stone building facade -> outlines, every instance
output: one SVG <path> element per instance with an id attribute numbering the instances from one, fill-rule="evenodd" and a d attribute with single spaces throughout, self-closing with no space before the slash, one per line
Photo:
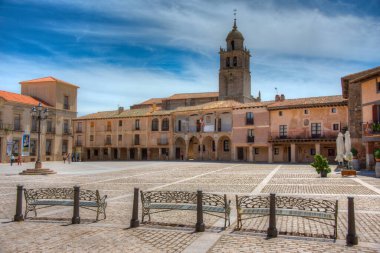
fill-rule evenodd
<path id="1" fill-rule="evenodd" d="M 72 119 L 77 117 L 77 90 L 79 87 L 52 77 L 47 77 L 21 82 L 21 94 L 18 94 L 5 91 L 0 91 L 0 158 L 1 162 L 9 162 L 9 152 L 13 153 L 17 157 L 21 152 L 22 138 L 24 134 L 30 134 L 30 155 L 22 157 L 23 162 L 35 161 L 37 153 L 37 122 L 33 120 L 30 113 L 32 107 L 37 106 L 40 102 L 43 107 L 48 108 L 49 112 L 48 118 L 41 123 L 41 159 L 47 161 L 62 160 L 62 153 L 71 153 L 73 148 L 71 123 Z"/>

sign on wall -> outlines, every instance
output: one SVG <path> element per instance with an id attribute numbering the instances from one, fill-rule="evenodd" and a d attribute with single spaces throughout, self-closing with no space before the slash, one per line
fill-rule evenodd
<path id="1" fill-rule="evenodd" d="M 29 156 L 30 154 L 30 135 L 28 134 L 24 134 L 22 138 L 22 156 Z"/>

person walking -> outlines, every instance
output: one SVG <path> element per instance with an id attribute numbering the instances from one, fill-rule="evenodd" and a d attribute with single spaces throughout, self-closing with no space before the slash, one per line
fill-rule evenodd
<path id="1" fill-rule="evenodd" d="M 23 165 L 22 164 L 22 158 L 20 153 L 18 156 L 18 160 L 17 161 L 19 166 Z"/>
<path id="2" fill-rule="evenodd" d="M 64 155 L 63 153 L 63 158 L 64 164 L 65 164 L 67 156 L 66 152 Z"/>
<path id="3" fill-rule="evenodd" d="M 69 152 L 67 155 L 67 160 L 70 165 L 71 160 L 71 156 Z"/>
<path id="4" fill-rule="evenodd" d="M 13 154 L 13 152 L 10 157 L 10 165 L 13 166 L 13 163 L 15 158 Z"/>

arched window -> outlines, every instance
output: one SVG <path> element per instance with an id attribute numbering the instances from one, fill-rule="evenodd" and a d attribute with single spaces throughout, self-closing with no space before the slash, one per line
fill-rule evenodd
<path id="1" fill-rule="evenodd" d="M 230 57 L 227 57 L 226 60 L 226 67 L 230 67 Z"/>
<path id="2" fill-rule="evenodd" d="M 223 149 L 226 153 L 227 152 L 230 150 L 229 145 L 229 140 L 224 140 L 223 143 Z"/>
<path id="3" fill-rule="evenodd" d="M 152 120 L 152 131 L 158 131 L 159 125 L 158 119 L 156 118 Z"/>
<path id="4" fill-rule="evenodd" d="M 237 65 L 237 59 L 236 55 L 233 59 L 233 66 L 236 67 Z"/>
<path id="5" fill-rule="evenodd" d="M 235 49 L 235 45 L 234 41 L 231 41 L 231 47 L 233 51 Z"/>
<path id="6" fill-rule="evenodd" d="M 162 121 L 161 131 L 169 131 L 169 120 L 168 118 L 164 118 Z"/>

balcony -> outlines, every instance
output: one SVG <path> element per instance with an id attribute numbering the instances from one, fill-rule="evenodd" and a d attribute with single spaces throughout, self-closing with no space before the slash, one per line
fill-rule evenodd
<path id="1" fill-rule="evenodd" d="M 82 133 L 82 131 L 83 133 L 82 128 L 78 128 L 74 131 L 77 133 Z"/>
<path id="2" fill-rule="evenodd" d="M 370 123 L 366 122 L 362 124 L 362 130 L 363 136 L 370 137 L 380 137 L 380 122 L 374 122 Z"/>
<path id="3" fill-rule="evenodd" d="M 13 131 L 23 131 L 20 124 L 14 124 L 13 127 Z"/>
<path id="4" fill-rule="evenodd" d="M 75 143 L 75 146 L 80 147 L 83 145 L 82 142 L 83 141 L 78 141 L 78 139 Z"/>
<path id="5" fill-rule="evenodd" d="M 255 139 L 255 137 L 253 136 L 247 136 L 247 143 L 254 143 Z"/>
<path id="6" fill-rule="evenodd" d="M 46 134 L 55 134 L 55 132 L 56 132 L 54 127 L 47 127 L 46 132 Z"/>
<path id="7" fill-rule="evenodd" d="M 63 131 L 63 135 L 72 135 L 71 130 L 69 129 L 64 128 Z"/>
<path id="8" fill-rule="evenodd" d="M 294 130 L 282 132 L 274 131 L 270 133 L 269 140 L 270 142 L 289 141 L 303 141 L 322 140 L 331 140 L 335 141 L 339 132 L 340 131 L 337 131 L 327 130 L 320 133 L 312 133 L 309 129 L 307 130 Z"/>

